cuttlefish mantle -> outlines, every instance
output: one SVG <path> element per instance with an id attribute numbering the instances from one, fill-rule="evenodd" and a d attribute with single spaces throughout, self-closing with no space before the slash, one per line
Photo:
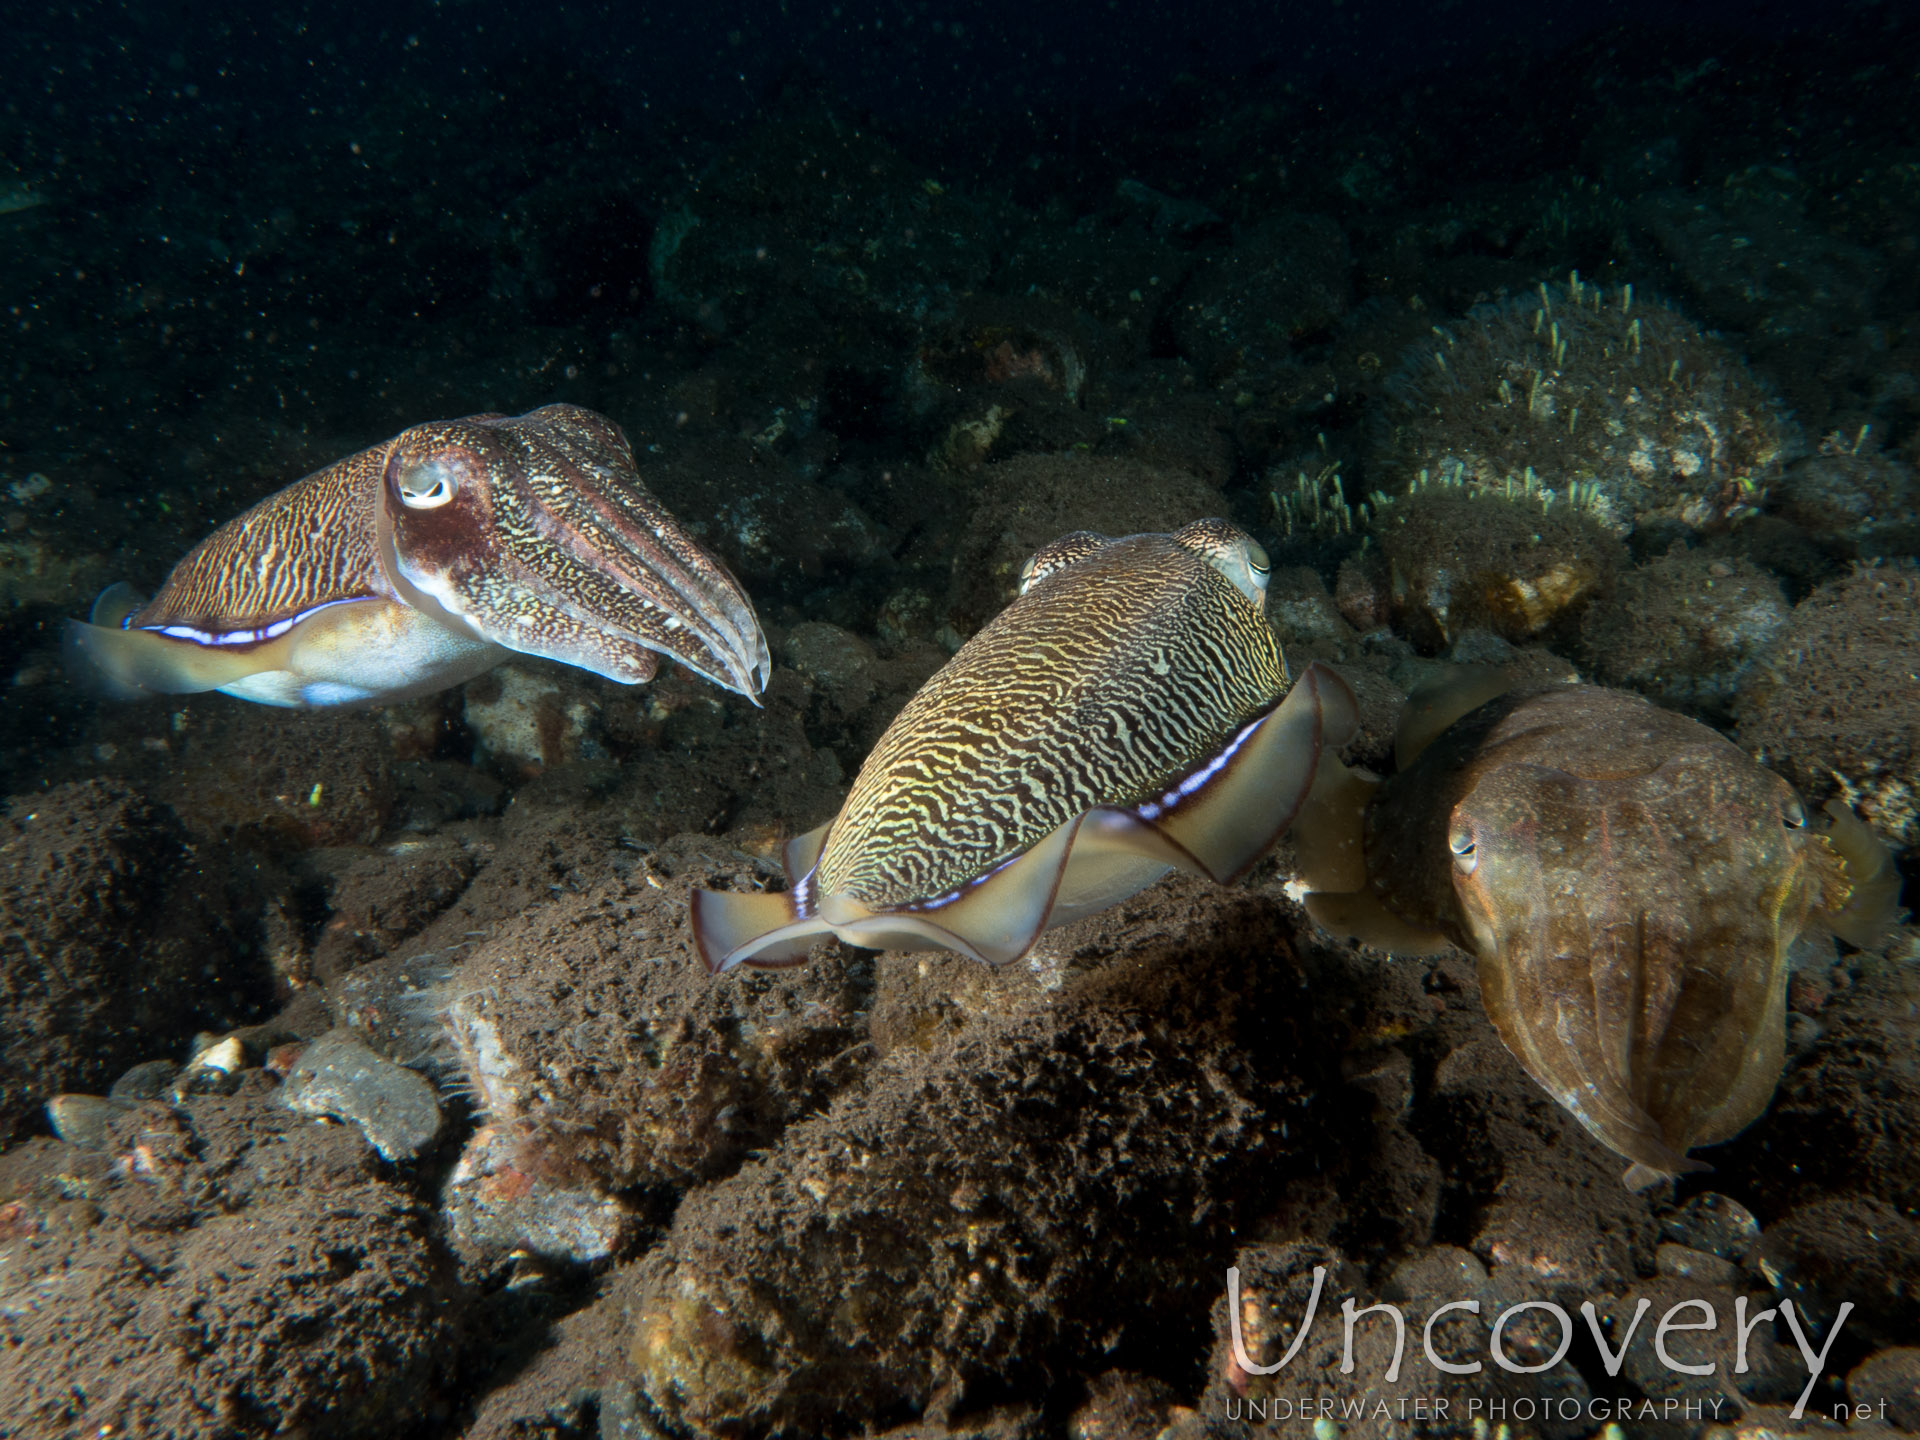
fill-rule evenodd
<path id="1" fill-rule="evenodd" d="M 626 684 L 649 680 L 664 654 L 724 688 L 756 699 L 770 674 L 768 651 L 750 601 L 722 564 L 694 541 L 641 483 L 626 436 L 612 420 L 576 406 L 553 404 L 517 417 L 489 414 L 416 426 L 290 485 L 223 526 L 180 561 L 151 602 L 120 584 L 102 594 L 87 623 L 70 622 L 65 642 L 71 670 L 99 690 L 119 698 L 216 690 L 272 706 L 313 707 L 406 699 L 461 683 L 517 653 L 554 659 Z"/>
<path id="2" fill-rule="evenodd" d="M 1263 613 L 1268 561 L 1259 545 L 1224 521 L 1203 520 L 1171 535 L 1069 535 L 1038 552 L 1024 574 L 1022 593 L 916 694 L 872 750 L 835 819 L 786 846 L 786 893 L 693 892 L 691 919 L 698 946 L 710 969 L 795 963 L 824 934 L 873 949 L 948 949 L 996 966 L 1022 957 L 1044 930 L 1111 906 L 1177 868 L 1227 883 L 1241 876 L 1279 839 L 1307 794 L 1323 751 L 1344 745 L 1356 725 L 1353 694 L 1331 669 L 1313 664 L 1289 687 L 1279 647 Z"/>

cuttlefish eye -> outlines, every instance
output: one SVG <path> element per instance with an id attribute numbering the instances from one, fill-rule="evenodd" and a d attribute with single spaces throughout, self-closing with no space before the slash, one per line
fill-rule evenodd
<path id="1" fill-rule="evenodd" d="M 1215 547 L 1209 557 L 1210 563 L 1250 600 L 1259 603 L 1265 595 L 1271 568 L 1268 554 L 1258 543 L 1244 536 L 1236 536 L 1234 542 Z"/>
<path id="2" fill-rule="evenodd" d="M 458 488 L 458 473 L 455 467 L 439 459 L 427 459 L 395 473 L 393 483 L 396 494 L 402 503 L 409 508 L 421 510 L 439 508 L 453 499 Z"/>
<path id="3" fill-rule="evenodd" d="M 1457 872 L 1463 875 L 1472 874 L 1477 867 L 1478 861 L 1476 840 L 1471 827 L 1464 823 L 1456 823 L 1449 834 L 1449 846 L 1454 858 L 1454 866 Z"/>
<path id="4" fill-rule="evenodd" d="M 1784 826 L 1790 830 L 1804 830 L 1808 822 L 1806 812 L 1803 805 L 1796 797 L 1788 800 L 1783 807 L 1782 817 Z"/>

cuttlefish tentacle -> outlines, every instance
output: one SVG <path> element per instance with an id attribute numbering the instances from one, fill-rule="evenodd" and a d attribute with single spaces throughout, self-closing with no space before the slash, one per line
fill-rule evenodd
<path id="1" fill-rule="evenodd" d="M 1343 745 L 1356 725 L 1352 693 L 1331 669 L 1312 665 L 1291 688 L 1262 610 L 1267 558 L 1249 539 L 1223 522 L 1207 520 L 1171 536 L 1068 536 L 1037 554 L 1020 596 L 911 701 L 870 754 L 837 818 L 787 849 L 788 891 L 780 895 L 694 892 L 691 915 L 698 946 L 711 969 L 792 962 L 822 933 L 874 948 L 947 948 L 996 965 L 1019 958 L 1045 929 L 1113 905 L 1176 867 L 1226 882 L 1241 876 L 1280 837 L 1309 792 L 1322 749 Z"/>
<path id="2" fill-rule="evenodd" d="M 1476 954 L 1486 1013 L 1521 1066 L 1597 1138 L 1630 1161 L 1629 1185 L 1705 1168 L 1686 1151 L 1730 1138 L 1763 1112 L 1784 1064 L 1785 996 L 1790 950 L 1811 926 L 1868 944 L 1895 918 L 1885 851 L 1842 809 L 1832 836 L 1814 831 L 1793 789 L 1705 726 L 1625 693 L 1578 685 L 1511 691 L 1461 713 L 1440 735 L 1401 747 L 1408 767 L 1381 785 L 1327 760 L 1298 834 L 1309 865 L 1307 909 L 1322 925 L 1401 953 L 1428 953 L 1448 940 Z M 1446 696 L 1428 696 L 1408 709 L 1417 730 L 1448 714 Z M 1479 673 L 1463 680 L 1481 696 L 1498 686 Z"/>
<path id="3" fill-rule="evenodd" d="M 152 602 L 130 608 L 123 590 L 97 608 L 92 624 L 69 626 L 68 651 L 76 671 L 115 695 L 219 690 L 266 703 L 307 706 L 408 698 L 470 679 L 515 652 L 556 659 L 628 684 L 651 678 L 663 653 L 721 685 L 756 699 L 770 671 L 764 638 L 738 583 L 685 533 L 640 483 L 626 437 L 612 421 L 577 407 L 555 404 L 516 418 L 490 414 L 418 426 L 293 484 L 224 526 L 181 561 Z"/>

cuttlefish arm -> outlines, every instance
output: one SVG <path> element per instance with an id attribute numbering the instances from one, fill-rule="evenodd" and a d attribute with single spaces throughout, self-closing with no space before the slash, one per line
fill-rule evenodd
<path id="1" fill-rule="evenodd" d="M 760 966 L 793 963 L 817 937 L 832 934 L 851 944 L 880 949 L 946 948 L 995 966 L 1023 957 L 1045 930 L 1106 908 L 1177 868 L 1228 884 L 1244 875 L 1283 835 L 1308 796 L 1322 753 L 1345 745 L 1356 729 L 1356 703 L 1346 682 L 1324 664 L 1309 665 L 1281 702 L 1243 727 L 1202 764 L 1130 806 L 1095 806 L 1051 831 L 1044 839 L 949 894 L 881 910 L 845 896 L 814 893 L 814 865 L 828 838 L 825 826 L 787 847 L 788 892 L 773 894 L 693 890 L 689 911 L 696 946 L 715 974 L 743 963 Z"/>
<path id="2" fill-rule="evenodd" d="M 177 565 L 159 594 L 143 605 L 123 586 L 104 593 L 88 622 L 68 625 L 67 654 L 75 675 L 112 696 L 218 690 L 270 705 L 319 706 L 404 699 L 461 683 L 517 652 L 553 658 L 628 684 L 651 678 L 663 653 L 723 686 L 756 698 L 770 670 L 765 643 L 746 597 L 721 565 L 686 536 L 639 482 L 625 437 L 611 421 L 576 407 L 555 405 L 518 417 L 484 415 L 416 427 L 288 486 L 214 533 Z"/>
<path id="3" fill-rule="evenodd" d="M 512 420 L 490 417 L 414 427 L 391 442 L 384 466 L 386 502 L 375 513 L 374 541 L 382 575 L 396 597 L 453 629 L 524 654 L 544 656 L 626 684 L 650 680 L 663 654 L 719 685 L 756 700 L 770 675 L 770 655 L 750 601 L 722 563 L 692 539 L 640 481 L 626 436 L 613 421 L 575 406 L 551 405 Z"/>

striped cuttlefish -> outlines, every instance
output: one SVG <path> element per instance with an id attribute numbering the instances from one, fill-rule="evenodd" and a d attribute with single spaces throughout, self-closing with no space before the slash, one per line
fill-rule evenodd
<path id="1" fill-rule="evenodd" d="M 1896 919 L 1899 873 L 1873 832 L 1837 802 L 1816 820 L 1790 785 L 1707 726 L 1628 693 L 1579 683 L 1513 688 L 1503 671 L 1460 666 L 1410 695 L 1397 739 L 1396 774 L 1383 782 L 1330 758 L 1295 828 L 1310 915 L 1326 929 L 1404 956 L 1434 953 L 1455 945 L 1475 956 L 1487 1016 L 1524 1070 L 1601 1142 L 1631 1162 L 1624 1181 L 1637 1190 L 1670 1175 L 1709 1168 L 1686 1152 L 1731 1138 L 1764 1112 L 1784 1066 L 1789 963 L 1833 935 L 1866 948 Z"/>
<path id="2" fill-rule="evenodd" d="M 788 891 L 777 893 L 694 891 L 690 913 L 696 943 L 710 969 L 795 963 L 826 933 L 860 946 L 908 950 L 944 948 L 996 965 L 1022 957 L 1044 930 L 1115 904 L 1177 867 L 1227 883 L 1250 869 L 1283 833 L 1312 784 L 1323 751 L 1346 743 L 1357 723 L 1348 685 L 1324 665 L 1309 666 L 1292 684 L 1264 610 L 1269 560 L 1256 542 L 1224 521 L 1203 519 L 1175 533 L 1110 538 L 1081 531 L 1051 543 L 1029 560 L 1018 596 L 914 696 L 871 751 L 836 817 L 786 845 Z"/>
<path id="3" fill-rule="evenodd" d="M 516 653 L 551 658 L 629 685 L 651 679 L 663 654 L 719 685 L 757 700 L 770 672 L 769 652 L 749 600 L 722 564 L 691 538 L 641 483 L 626 436 L 613 420 L 578 407 L 556 403 L 514 418 L 492 413 L 416 426 L 281 489 L 216 531 L 177 564 L 157 595 L 145 603 L 124 583 L 102 593 L 88 623 L 69 622 L 65 648 L 75 676 L 119 697 L 215 690 L 260 703 L 300 708 L 399 700 L 440 690 L 481 674 Z"/>

